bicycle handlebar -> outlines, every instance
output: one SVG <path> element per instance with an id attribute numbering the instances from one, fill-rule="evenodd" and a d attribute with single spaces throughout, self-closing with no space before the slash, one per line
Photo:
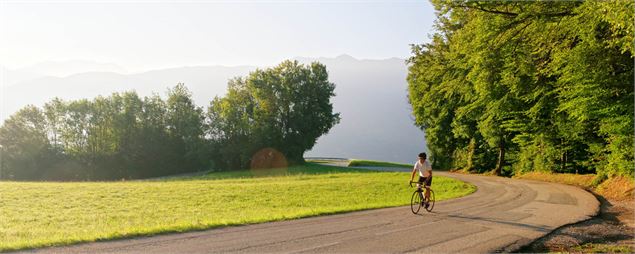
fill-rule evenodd
<path id="1" fill-rule="evenodd" d="M 417 181 L 410 181 L 410 187 L 414 187 L 411 185 L 414 183 L 420 183 Z M 423 185 L 424 188 L 429 189 L 429 186 Z"/>

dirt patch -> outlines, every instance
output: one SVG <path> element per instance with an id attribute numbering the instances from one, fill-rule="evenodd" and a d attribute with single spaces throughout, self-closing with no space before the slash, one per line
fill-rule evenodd
<path id="1" fill-rule="evenodd" d="M 560 228 L 542 238 L 523 248 L 519 252 L 523 253 L 552 252 L 591 253 L 597 252 L 604 253 L 635 253 L 635 215 L 634 211 L 635 201 L 631 199 L 629 200 L 609 200 L 595 193 L 594 194 L 601 203 L 601 209 L 599 215 L 589 220 Z"/>

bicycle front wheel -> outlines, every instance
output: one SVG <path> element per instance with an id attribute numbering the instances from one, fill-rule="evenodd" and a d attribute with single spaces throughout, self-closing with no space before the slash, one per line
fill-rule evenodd
<path id="1" fill-rule="evenodd" d="M 411 211 L 415 214 L 417 214 L 419 211 L 421 207 L 422 203 L 422 194 L 420 191 L 416 190 L 415 192 L 414 190 L 411 200 Z"/>

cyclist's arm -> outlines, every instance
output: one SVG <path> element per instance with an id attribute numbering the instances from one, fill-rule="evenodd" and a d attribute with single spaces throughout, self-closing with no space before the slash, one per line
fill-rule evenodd
<path id="1" fill-rule="evenodd" d="M 416 167 L 413 167 L 413 168 L 410 181 L 412 182 L 414 178 L 416 171 Z"/>

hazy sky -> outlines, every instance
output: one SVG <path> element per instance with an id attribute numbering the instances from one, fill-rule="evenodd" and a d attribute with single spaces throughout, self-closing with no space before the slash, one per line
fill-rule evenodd
<path id="1" fill-rule="evenodd" d="M 107 63 L 114 63 L 132 72 L 160 68 L 197 65 L 272 65 L 284 59 L 300 56 L 313 57 L 331 57 L 343 54 L 348 54 L 358 58 L 373 58 L 407 57 L 410 53 L 409 44 L 427 42 L 434 18 L 434 10 L 428 1 L 154 1 L 87 1 L 18 1 L 0 0 L 0 64 L 10 68 L 18 68 L 45 61 L 86 60 Z"/>

